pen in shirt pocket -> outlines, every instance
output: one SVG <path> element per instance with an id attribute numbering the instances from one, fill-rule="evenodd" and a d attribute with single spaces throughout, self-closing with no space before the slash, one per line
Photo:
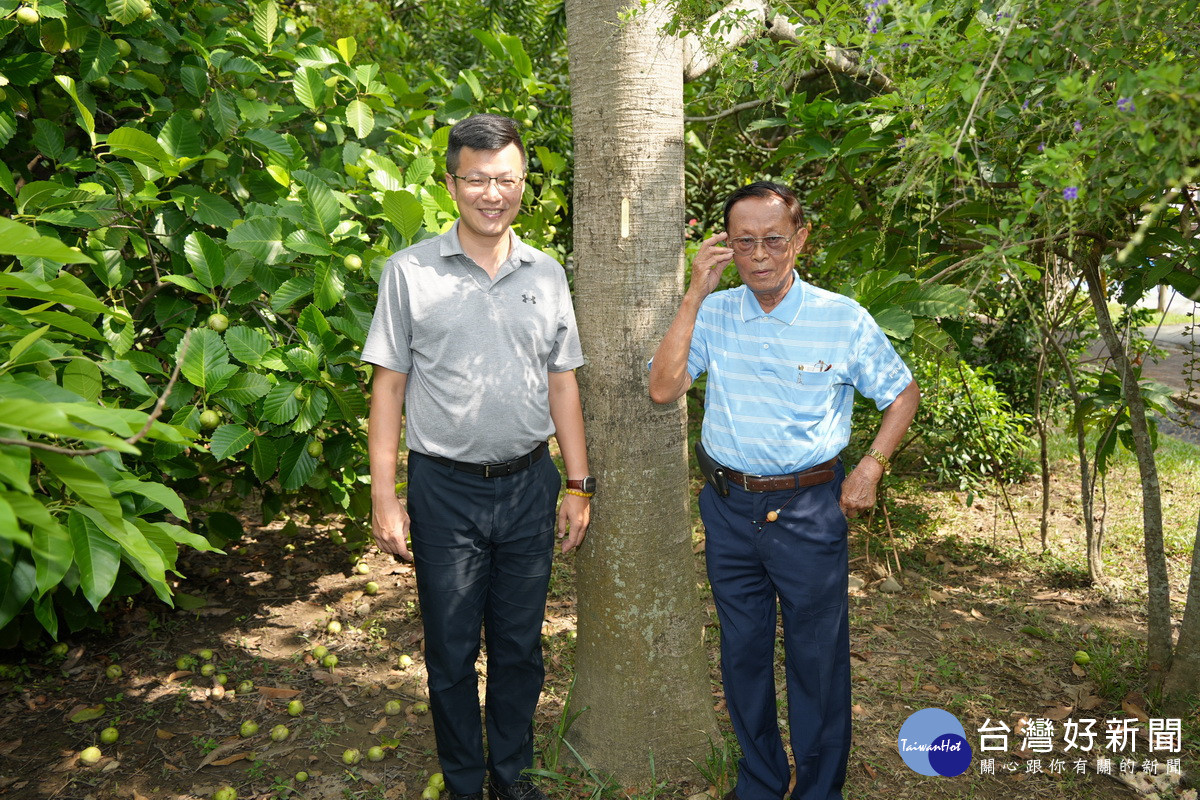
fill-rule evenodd
<path id="1" fill-rule="evenodd" d="M 797 365 L 797 383 L 803 383 L 803 377 L 806 372 L 810 373 L 814 373 L 826 372 L 832 369 L 833 364 L 820 360 L 814 363 L 801 363 Z"/>

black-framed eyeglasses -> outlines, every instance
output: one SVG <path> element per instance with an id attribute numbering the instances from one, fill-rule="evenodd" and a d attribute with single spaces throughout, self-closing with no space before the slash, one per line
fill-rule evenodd
<path id="1" fill-rule="evenodd" d="M 495 182 L 497 189 L 503 193 L 512 193 L 519 189 L 525 179 L 525 176 L 488 176 L 478 175 L 464 176 L 451 174 L 453 178 L 464 186 L 469 193 L 484 193 L 491 182 Z"/>
<path id="2" fill-rule="evenodd" d="M 749 255 L 754 253 L 757 247 L 761 243 L 768 253 L 775 255 L 783 254 L 790 243 L 801 230 L 797 230 L 791 237 L 785 237 L 781 235 L 771 235 L 764 237 L 738 237 L 729 239 L 729 243 L 736 254 L 743 255 Z"/>

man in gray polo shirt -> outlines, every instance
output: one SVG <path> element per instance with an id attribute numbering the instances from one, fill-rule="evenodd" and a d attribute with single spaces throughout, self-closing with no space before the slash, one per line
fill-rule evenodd
<path id="1" fill-rule="evenodd" d="M 513 120 L 484 113 L 458 123 L 449 134 L 446 181 L 461 216 L 450 231 L 395 253 L 384 267 L 376 310 L 362 357 L 374 366 L 369 437 L 374 537 L 380 549 L 415 561 L 432 713 L 445 786 L 455 800 L 480 800 L 486 772 L 491 800 L 544 800 L 545 796 L 522 773 L 532 765 L 532 720 L 544 678 L 540 636 L 557 527 L 565 553 L 579 544 L 587 528 L 595 479 L 589 476 L 579 393 L 573 371 L 583 359 L 567 282 L 561 266 L 553 258 L 521 242 L 510 227 L 519 210 L 526 168 L 525 151 Z M 487 645 L 486 719 L 488 752 L 485 760 L 475 666 L 483 626 Z M 407 502 L 394 490 L 403 411 L 409 450 Z M 547 452 L 547 436 L 556 435 L 567 472 L 567 493 L 554 519 L 561 478 Z"/>

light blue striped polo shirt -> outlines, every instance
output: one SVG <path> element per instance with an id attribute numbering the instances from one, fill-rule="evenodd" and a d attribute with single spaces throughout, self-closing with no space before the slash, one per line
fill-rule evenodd
<path id="1" fill-rule="evenodd" d="M 737 470 L 760 476 L 793 473 L 832 459 L 848 444 L 855 389 L 882 409 L 891 404 L 913 379 L 910 371 L 869 313 L 853 299 L 806 284 L 793 272 L 794 283 L 778 306 L 765 314 L 752 293 L 744 286 L 711 294 L 701 305 L 690 347 L 687 370 L 692 379 L 708 372 L 701 437 L 707 451 L 716 461 Z"/>

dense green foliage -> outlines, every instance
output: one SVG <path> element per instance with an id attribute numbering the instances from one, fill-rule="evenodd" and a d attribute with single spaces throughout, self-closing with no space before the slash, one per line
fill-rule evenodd
<path id="1" fill-rule="evenodd" d="M 7 103 L 0 115 L 0 244 L 0 519 L 0 626 L 7 640 L 93 623 L 105 597 L 149 587 L 170 603 L 178 542 L 206 549 L 241 534 L 238 517 L 256 497 L 269 518 L 288 500 L 366 520 L 368 508 L 364 426 L 367 372 L 357 359 L 374 304 L 374 285 L 387 254 L 446 227 L 457 216 L 437 159 L 452 123 L 482 106 L 510 113 L 530 129 L 531 173 L 519 232 L 533 244 L 555 252 L 550 236 L 565 210 L 564 157 L 542 145 L 533 98 L 554 88 L 534 76 L 530 58 L 516 36 L 471 30 L 476 62 L 450 72 L 435 63 L 389 58 L 386 69 L 349 37 L 334 39 L 269 0 L 249 7 L 231 2 L 148 3 L 144 0 L 41 2 L 36 24 L 18 24 L 15 1 L 0 0 L 0 66 Z M 384 42 L 396 30 L 382 21 L 372 32 Z M 139 436 L 161 396 L 161 416 Z"/>

